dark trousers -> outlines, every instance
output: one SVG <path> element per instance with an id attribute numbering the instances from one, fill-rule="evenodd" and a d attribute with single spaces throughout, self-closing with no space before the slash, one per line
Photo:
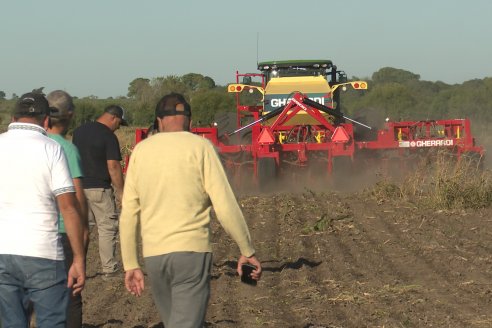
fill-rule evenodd
<path id="1" fill-rule="evenodd" d="M 69 297 L 69 301 L 67 309 L 67 328 L 82 328 L 82 298 L 80 293 L 74 296 L 70 290 Z M 62 241 L 65 257 L 65 263 L 67 274 L 73 261 L 73 253 L 66 233 L 62 234 Z"/>

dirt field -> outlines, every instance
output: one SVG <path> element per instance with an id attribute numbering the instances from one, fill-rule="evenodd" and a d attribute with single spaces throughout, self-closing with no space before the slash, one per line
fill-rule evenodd
<path id="1" fill-rule="evenodd" d="M 492 327 L 492 209 L 458 211 L 426 210 L 408 202 L 380 199 L 366 192 L 351 193 L 315 192 L 307 190 L 292 194 L 282 193 L 259 196 L 241 196 L 240 202 L 250 227 L 258 255 L 264 266 L 263 278 L 256 288 L 242 284 L 235 272 L 238 249 L 217 223 L 213 223 L 214 263 L 212 278 L 212 292 L 206 319 L 207 327 L 418 327 Z M 99 273 L 96 234 L 92 232 L 92 242 L 89 252 L 87 288 L 84 292 L 84 327 L 163 327 L 153 304 L 149 290 L 140 298 L 134 298 L 125 291 L 122 278 L 112 282 L 103 281 Z"/>

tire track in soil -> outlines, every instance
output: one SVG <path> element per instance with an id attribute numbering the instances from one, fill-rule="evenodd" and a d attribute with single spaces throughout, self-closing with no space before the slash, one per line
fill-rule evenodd
<path id="1" fill-rule="evenodd" d="M 377 280 L 377 275 L 372 273 L 376 271 L 368 269 L 368 263 L 378 263 L 380 255 L 367 246 L 363 239 L 364 229 L 354 229 L 354 215 L 350 213 L 350 218 L 337 222 L 326 232 L 320 235 L 319 240 L 309 237 L 305 239 L 306 248 L 312 248 L 313 241 L 322 244 L 320 248 L 330 250 L 329 255 L 326 259 L 328 263 L 313 274 L 321 287 L 322 294 L 331 296 L 326 298 L 330 304 L 327 313 L 316 316 L 332 318 L 331 323 L 336 326 L 341 323 L 350 323 L 350 327 L 366 327 L 373 315 L 372 309 L 366 310 L 364 306 L 364 282 Z M 317 277 L 326 277 L 330 281 L 328 285 Z"/>
<path id="2" fill-rule="evenodd" d="M 290 300 L 290 307 L 289 311 L 296 313 L 296 321 L 292 321 L 286 322 L 286 327 L 329 327 L 325 324 L 320 324 L 316 319 L 312 319 L 315 312 L 322 306 L 323 298 L 322 290 L 320 284 L 320 279 L 324 276 L 319 276 L 320 268 L 325 260 L 321 255 L 318 248 L 305 237 L 301 230 L 306 226 L 307 216 L 322 217 L 322 212 L 320 208 L 308 200 L 312 195 L 308 193 L 302 193 L 304 194 L 287 197 L 287 203 L 280 218 L 283 227 L 281 231 L 290 231 L 290 243 L 284 251 L 288 254 L 290 254 L 291 260 L 282 264 L 280 274 L 284 276 L 283 280 L 288 281 L 287 287 L 282 290 L 284 298 Z"/>
<path id="3" fill-rule="evenodd" d="M 453 281 L 457 280 L 449 274 L 451 268 L 442 265 L 445 263 L 435 263 L 435 257 L 429 257 L 415 249 L 415 240 L 408 240 L 409 234 L 402 231 L 396 228 L 397 224 L 401 224 L 392 215 L 388 218 L 384 219 L 375 218 L 373 227 L 374 234 L 368 233 L 372 230 L 367 231 L 366 237 L 375 248 L 379 241 L 383 240 L 379 234 L 385 235 L 384 233 L 378 233 L 375 231 L 387 231 L 387 235 L 383 238 L 388 241 L 394 240 L 396 242 L 386 243 L 385 248 L 380 247 L 380 253 L 385 262 L 385 266 L 390 270 L 385 270 L 385 275 L 394 281 L 399 281 L 411 285 L 415 284 L 424 286 L 427 289 L 424 296 L 429 299 L 432 306 L 444 308 L 444 312 L 449 314 L 447 318 L 442 318 L 445 322 L 441 323 L 461 327 L 468 326 L 470 319 L 467 314 L 474 312 L 470 305 L 460 302 L 456 302 L 457 297 L 444 292 L 446 290 L 451 291 L 456 289 Z M 447 247 L 447 252 L 452 254 L 454 253 L 451 248 Z"/>
<path id="4" fill-rule="evenodd" d="M 441 317 L 434 318 L 446 325 L 467 326 L 469 322 L 464 314 L 471 309 L 455 302 L 442 302 L 450 295 L 444 291 L 422 291 L 420 286 L 436 286 L 446 280 L 444 287 L 450 287 L 448 281 L 454 277 L 440 273 L 431 257 L 430 262 L 414 247 L 415 241 L 394 222 L 400 223 L 394 215 L 385 215 L 381 218 L 376 218 L 384 208 L 376 206 L 372 213 L 366 208 L 360 208 L 356 205 L 352 206 L 352 218 L 333 223 L 327 231 L 309 236 L 301 236 L 302 220 L 306 219 L 302 210 L 294 207 L 303 201 L 295 197 L 274 196 L 269 199 L 258 198 L 254 201 L 246 201 L 244 211 L 249 223 L 258 253 L 264 265 L 264 275 L 259 287 L 253 292 L 242 290 L 230 273 L 233 265 L 229 265 L 229 274 L 218 277 L 230 292 L 219 293 L 226 296 L 221 302 L 228 304 L 220 322 L 215 316 L 214 326 L 228 327 L 232 326 L 245 327 L 260 323 L 271 326 L 294 327 L 335 327 L 339 323 L 349 324 L 349 327 L 363 327 L 381 325 L 399 325 L 413 321 L 416 325 L 424 324 L 428 319 L 425 310 L 413 308 L 430 304 L 442 308 Z M 399 287 L 416 285 L 417 290 L 403 291 L 405 299 L 401 305 L 392 304 Z M 339 200 L 335 199 L 320 209 L 309 209 L 315 214 L 332 211 Z M 231 243 L 230 251 L 224 258 L 236 258 L 235 245 Z M 326 254 L 316 254 L 316 249 L 331 250 Z M 233 298 L 234 291 L 238 290 L 241 299 Z M 329 318 L 327 322 L 317 322 L 315 318 Z M 426 299 L 423 305 L 419 304 L 422 294 Z M 421 276 L 427 277 L 424 282 L 418 281 Z M 414 312 L 421 316 L 408 318 Z M 238 318 L 234 324 L 228 318 Z M 255 305 L 255 297 L 262 300 Z M 225 236 L 219 236 L 221 243 Z M 311 265 L 319 261 L 321 265 Z M 297 241 L 292 235 L 299 236 Z M 251 321 L 253 312 L 255 321 Z M 320 303 L 329 305 L 323 307 Z"/>
<path id="5" fill-rule="evenodd" d="M 430 292 L 436 286 L 443 282 L 439 276 L 432 267 L 431 267 L 419 256 L 413 253 L 409 249 L 408 244 L 403 236 L 395 231 L 386 220 L 376 220 L 374 228 L 381 231 L 388 231 L 385 237 L 386 241 L 397 240 L 399 243 L 386 243 L 384 247 L 381 247 L 381 255 L 384 260 L 386 265 L 389 270 L 385 270 L 386 276 L 399 285 L 408 285 L 427 286 Z M 441 302 L 437 299 L 442 295 L 433 296 L 427 292 L 425 294 L 426 298 L 432 298 L 431 303 L 438 306 Z M 376 236 L 372 239 L 372 243 L 376 244 L 378 240 L 383 240 Z M 425 277 L 425 282 L 421 279 Z"/>
<path id="6" fill-rule="evenodd" d="M 296 290 L 292 289 L 296 284 L 294 277 L 289 270 L 284 269 L 290 266 L 297 261 L 297 254 L 293 253 L 291 249 L 291 245 L 296 242 L 290 238 L 293 227 L 285 220 L 295 203 L 291 202 L 290 198 L 285 195 L 279 195 L 267 196 L 263 198 L 264 206 L 255 206 L 253 216 L 261 228 L 255 231 L 255 239 L 258 245 L 257 250 L 261 257 L 264 271 L 260 287 L 265 291 L 266 302 L 262 302 L 263 307 L 267 306 L 265 310 L 265 315 L 260 317 L 259 322 L 274 327 L 293 327 L 292 324 L 303 320 L 299 313 L 292 310 L 296 300 L 294 295 Z"/>
<path id="7" fill-rule="evenodd" d="M 284 238 L 282 232 L 285 228 L 283 224 L 281 210 L 283 205 L 277 196 L 262 196 L 260 197 L 249 197 L 239 202 L 243 207 L 243 211 L 249 227 L 258 256 L 263 266 L 263 276 L 257 287 L 248 286 L 239 282 L 239 278 L 235 274 L 235 267 L 237 263 L 238 252 L 237 247 L 228 237 L 221 228 L 213 229 L 217 231 L 213 239 L 217 240 L 219 244 L 229 239 L 228 246 L 218 245 L 218 252 L 214 250 L 214 264 L 223 271 L 224 266 L 229 267 L 223 272 L 219 272 L 217 279 L 212 287 L 213 293 L 207 315 L 207 322 L 210 327 L 250 327 L 263 324 L 274 327 L 288 327 L 293 322 L 298 322 L 299 318 L 283 306 L 278 306 L 283 297 L 282 292 L 285 282 L 279 269 L 285 256 Z M 226 259 L 234 259 L 234 263 L 220 263 Z M 220 253 L 225 249 L 229 251 Z"/>
<path id="8" fill-rule="evenodd" d="M 356 299 L 362 293 L 359 281 L 367 275 L 367 261 L 373 253 L 360 255 L 361 250 L 367 249 L 367 245 L 353 244 L 361 237 L 350 235 L 346 237 L 344 229 L 338 230 L 332 227 L 332 231 L 327 233 L 321 233 L 300 237 L 301 247 L 296 248 L 300 259 L 308 258 L 314 261 L 319 260 L 321 265 L 294 271 L 290 275 L 291 279 L 297 281 L 305 281 L 305 285 L 297 286 L 296 292 L 304 288 L 308 297 L 297 296 L 295 300 L 298 308 L 305 309 L 307 313 L 297 318 L 301 319 L 292 327 L 337 327 L 338 323 L 350 323 L 355 327 L 365 327 L 371 315 L 367 314 L 357 315 L 362 311 Z M 335 199 L 317 211 L 320 217 L 322 213 L 336 212 L 340 209 L 332 209 L 340 206 L 341 202 Z M 333 250 L 327 257 L 323 254 L 319 254 L 314 257 L 317 249 Z M 315 318 L 329 318 L 329 322 L 317 322 Z M 342 297 L 350 297 L 355 294 L 354 300 L 346 301 Z M 295 213 L 291 216 L 301 216 L 303 213 Z M 321 199 L 314 203 L 324 203 Z M 292 222 L 285 221 L 287 226 Z M 331 303 L 329 307 L 325 306 L 326 303 Z M 291 295 L 283 295 L 288 298 Z M 302 232 L 298 231 L 299 237 Z M 286 231 L 284 227 L 281 231 Z"/>
<path id="9" fill-rule="evenodd" d="M 409 322 L 409 318 L 404 316 L 405 304 L 401 307 L 392 303 L 392 298 L 394 293 L 398 293 L 400 288 L 407 286 L 420 286 L 414 282 L 413 276 L 416 274 L 414 266 L 409 270 L 406 268 L 410 267 L 409 263 L 415 263 L 417 259 L 408 257 L 407 253 L 407 249 L 400 244 L 387 244 L 393 235 L 386 233 L 382 228 L 387 226 L 378 221 L 373 224 L 372 229 L 367 229 L 364 237 L 370 246 L 369 248 L 373 250 L 376 266 L 366 271 L 366 281 L 371 281 L 371 286 L 367 293 L 375 295 L 376 311 L 378 307 L 382 309 L 386 307 L 381 317 L 374 321 L 374 323 L 389 325 L 400 325 L 404 322 Z M 368 313 L 368 317 L 378 316 L 374 313 Z M 409 303 L 411 296 L 407 295 Z M 403 256 L 403 259 L 398 259 Z"/>
<path id="10" fill-rule="evenodd" d="M 289 231 L 288 226 L 294 226 L 298 230 L 293 233 L 298 239 L 298 244 L 292 245 L 291 250 L 287 249 L 297 261 L 286 266 L 286 273 L 292 282 L 299 283 L 295 287 L 294 292 L 290 294 L 284 294 L 284 298 L 294 298 L 295 309 L 299 314 L 296 321 L 290 321 L 287 327 L 339 327 L 338 323 L 353 322 L 354 313 L 357 313 L 358 309 L 351 306 L 346 310 L 348 302 L 336 302 L 337 297 L 346 293 L 346 289 L 339 286 L 351 284 L 363 275 L 353 265 L 355 260 L 348 248 L 338 241 L 339 236 L 332 233 L 319 233 L 307 235 L 301 231 L 311 221 L 321 218 L 327 218 L 326 213 L 345 213 L 345 204 L 341 203 L 336 195 L 316 197 L 308 203 L 311 217 L 307 217 L 303 208 L 291 211 L 289 215 L 284 215 L 282 221 L 285 227 L 281 231 Z M 338 248 L 342 249 L 334 255 L 321 253 L 319 249 L 330 250 Z M 297 204 L 305 202 L 305 199 L 298 199 L 294 196 L 292 203 Z M 319 322 L 319 317 L 328 319 Z M 353 327 L 363 327 L 359 323 Z M 296 270 L 289 270 L 294 267 L 300 267 Z M 323 197 L 329 198 L 329 202 Z M 325 305 L 331 302 L 331 306 Z M 344 262 L 344 266 L 339 265 Z"/>
<path id="11" fill-rule="evenodd" d="M 470 303 L 470 298 L 466 299 L 469 293 L 469 289 L 465 283 L 466 277 L 467 265 L 462 256 L 463 252 L 455 247 L 458 241 L 442 231 L 438 230 L 431 234 L 432 228 L 425 231 L 430 234 L 427 239 L 436 241 L 443 250 L 443 256 L 436 256 L 430 252 L 424 252 L 421 248 L 416 246 L 415 239 L 409 239 L 413 235 L 396 228 L 397 224 L 391 225 L 388 221 L 384 221 L 388 231 L 398 239 L 405 242 L 405 247 L 418 261 L 419 266 L 424 268 L 423 276 L 433 284 L 444 286 L 437 292 L 436 302 L 445 303 L 449 314 L 463 326 L 469 325 L 476 313 L 476 307 Z M 446 222 L 445 226 L 455 235 L 460 235 L 464 232 L 461 227 L 467 223 L 462 220 L 451 220 L 447 217 L 441 217 L 436 220 L 442 220 Z M 490 278 L 479 272 L 479 277 L 481 281 L 490 281 Z M 394 218 L 395 221 L 406 221 L 404 217 Z M 459 318 L 456 318 L 456 314 L 459 314 Z M 415 220 L 410 223 L 416 224 Z M 426 219 L 424 215 L 422 222 Z M 468 238 L 468 236 L 463 236 L 462 238 Z M 476 299 L 476 295 L 474 295 L 473 299 Z M 452 261 L 456 259 L 461 261 Z M 475 271 L 475 279 L 477 275 Z"/>
<path id="12" fill-rule="evenodd" d="M 373 295 L 376 299 L 371 299 L 375 306 L 362 306 L 360 310 L 361 314 L 358 319 L 358 322 L 353 322 L 354 326 L 365 326 L 368 321 L 377 324 L 401 325 L 409 320 L 399 311 L 399 307 L 394 308 L 395 306 L 387 296 L 398 291 L 398 286 L 405 286 L 412 285 L 412 273 L 406 270 L 408 258 L 403 259 L 401 264 L 398 260 L 401 256 L 406 254 L 406 248 L 401 245 L 387 245 L 393 248 L 390 250 L 386 249 L 387 241 L 391 239 L 392 233 L 387 234 L 383 228 L 387 225 L 380 226 L 379 223 L 384 221 L 384 219 L 374 223 L 369 226 L 367 221 L 363 220 L 359 217 L 354 217 L 354 225 L 364 232 L 360 239 L 354 239 L 346 241 L 342 238 L 338 239 L 338 247 L 343 255 L 342 258 L 347 262 L 348 254 L 354 259 L 351 263 L 353 267 L 351 272 L 361 272 L 360 276 L 356 275 L 354 278 L 363 279 L 361 285 L 369 284 L 367 288 L 357 289 L 353 292 L 358 292 L 362 295 L 368 295 L 368 303 Z M 378 315 L 378 311 L 384 308 L 385 315 Z M 352 253 L 358 254 L 362 250 L 363 253 L 355 258 Z M 362 303 L 364 303 L 364 297 L 362 297 Z M 395 290 L 391 289 L 393 285 Z M 384 319 L 385 316 L 389 318 Z"/>
<path id="13" fill-rule="evenodd" d="M 412 281 L 411 276 L 413 272 L 409 273 L 403 268 L 409 266 L 406 264 L 401 264 L 394 260 L 395 256 L 381 248 L 380 240 L 385 240 L 388 236 L 382 236 L 376 232 L 376 237 L 370 237 L 371 229 L 366 229 L 361 223 L 357 222 L 361 230 L 367 233 L 363 236 L 369 240 L 373 247 L 368 248 L 363 243 L 363 238 L 349 238 L 345 242 L 346 236 L 341 235 L 331 234 L 328 239 L 333 239 L 328 242 L 329 246 L 325 246 L 325 249 L 330 249 L 334 250 L 332 257 L 332 264 L 328 270 L 322 275 L 334 277 L 338 281 L 343 281 L 347 283 L 354 281 L 358 282 L 361 278 L 365 278 L 370 281 L 379 281 L 381 287 L 386 285 L 388 281 L 397 282 L 402 280 L 407 281 Z M 339 307 L 335 314 L 337 321 L 346 322 L 352 322 L 356 326 L 360 327 L 367 325 L 367 318 L 373 317 L 374 313 L 368 313 L 360 315 L 359 321 L 353 319 L 353 310 L 348 306 Z M 367 269 L 367 263 L 378 263 L 383 261 L 387 264 L 384 265 L 389 269 L 381 272 L 382 264 L 374 270 Z M 407 247 L 400 247 L 393 252 L 395 254 L 405 254 Z M 306 248 L 312 248 L 312 243 L 310 238 L 304 240 Z M 396 231 L 391 231 L 389 237 L 396 235 Z M 381 273 L 385 274 L 386 278 L 381 280 Z M 370 252 L 366 251 L 361 255 L 361 250 L 373 250 Z M 376 227 L 373 231 L 384 230 Z M 383 227 L 387 228 L 389 224 L 385 223 Z M 339 265 L 344 262 L 344 266 Z M 355 292 L 358 292 L 357 287 Z M 402 321 L 406 318 L 401 318 Z M 336 270 L 339 268 L 343 270 Z M 436 271 L 431 269 L 432 272 Z"/>
<path id="14" fill-rule="evenodd" d="M 356 261 L 349 248 L 340 243 L 338 232 L 333 228 L 332 221 L 328 232 L 319 233 L 311 235 L 306 235 L 301 238 L 305 253 L 313 253 L 313 251 L 320 253 L 320 249 L 331 250 L 329 254 L 318 254 L 322 265 L 306 272 L 307 278 L 311 285 L 316 286 L 316 292 L 320 295 L 316 305 L 311 307 L 311 318 L 308 318 L 308 322 L 306 327 L 339 327 L 338 324 L 342 322 L 345 323 L 353 321 L 353 311 L 347 311 L 345 302 L 337 303 L 336 299 L 342 294 L 345 288 L 341 288 L 347 281 L 357 281 L 361 275 L 353 265 Z M 327 213 L 339 212 L 340 201 L 336 195 L 330 195 L 331 200 L 327 203 L 320 198 L 314 202 L 318 204 L 324 204 L 320 209 L 321 217 Z M 319 317 L 326 318 L 330 318 L 319 323 Z"/>

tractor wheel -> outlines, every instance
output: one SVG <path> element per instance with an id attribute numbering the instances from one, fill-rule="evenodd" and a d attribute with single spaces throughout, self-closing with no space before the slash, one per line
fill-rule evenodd
<path id="1" fill-rule="evenodd" d="M 259 158 L 257 164 L 257 176 L 259 188 L 262 191 L 266 191 L 271 190 L 274 185 L 277 172 L 275 158 L 271 157 L 267 157 L 263 158 Z"/>

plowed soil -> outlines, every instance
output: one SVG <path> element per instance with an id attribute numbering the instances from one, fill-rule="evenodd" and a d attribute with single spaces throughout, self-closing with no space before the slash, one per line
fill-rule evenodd
<path id="1" fill-rule="evenodd" d="M 239 200 L 250 228 L 258 255 L 264 266 L 263 278 L 255 288 L 241 283 L 235 271 L 238 249 L 215 220 L 212 226 L 213 232 L 214 262 L 212 277 L 212 291 L 206 318 L 206 327 L 438 327 L 492 327 L 492 210 L 429 210 L 406 201 L 379 199 L 366 192 L 316 192 L 307 189 L 294 193 L 279 193 L 257 196 L 241 196 Z M 102 280 L 97 249 L 97 231 L 92 231 L 88 263 L 88 282 L 84 293 L 84 327 L 163 327 L 152 301 L 150 290 L 145 290 L 143 297 L 135 298 L 124 290 L 123 276 L 110 282 Z"/>

